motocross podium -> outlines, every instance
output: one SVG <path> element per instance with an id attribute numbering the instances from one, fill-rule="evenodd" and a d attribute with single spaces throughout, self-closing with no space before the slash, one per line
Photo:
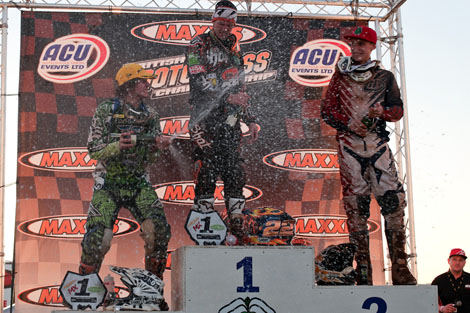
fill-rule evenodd
<path id="1" fill-rule="evenodd" d="M 254 233 L 249 236 L 243 246 L 229 246 L 212 244 L 211 240 L 220 240 L 224 243 L 226 231 L 223 227 L 212 227 L 225 224 L 215 216 L 200 216 L 196 213 L 188 215 L 187 228 L 194 224 L 193 219 L 199 219 L 211 224 L 206 227 L 193 227 L 198 231 L 192 233 L 188 232 L 198 245 L 181 247 L 172 253 L 170 293 L 164 295 L 171 311 L 185 313 L 326 313 L 364 313 L 368 312 L 381 313 L 438 312 L 437 287 L 428 285 L 414 286 L 354 286 L 354 277 L 352 263 L 354 251 L 350 251 L 352 245 L 347 243 L 334 246 L 335 252 L 330 263 L 342 263 L 336 271 L 326 267 L 322 262 L 328 260 L 328 248 L 315 256 L 314 247 L 307 245 L 293 245 L 292 236 L 277 236 L 276 240 L 286 240 L 283 245 L 259 245 L 260 241 L 273 240 Z M 89 286 L 93 278 L 83 277 L 74 278 L 78 284 L 64 281 L 61 287 L 61 293 L 68 306 L 76 310 L 80 301 L 83 305 L 81 309 L 88 307 L 93 310 L 122 311 L 160 311 L 161 305 L 143 307 L 140 303 L 162 303 L 163 284 L 157 277 L 144 270 L 110 267 L 111 271 L 121 276 L 121 280 L 135 297 L 121 305 L 107 306 L 105 285 L 97 275 L 99 281 L 93 289 L 84 287 L 87 282 Z M 339 257 L 345 250 L 348 257 L 344 258 Z M 108 284 L 108 290 L 119 290 Z M 70 297 L 70 291 L 74 292 L 74 297 Z"/>

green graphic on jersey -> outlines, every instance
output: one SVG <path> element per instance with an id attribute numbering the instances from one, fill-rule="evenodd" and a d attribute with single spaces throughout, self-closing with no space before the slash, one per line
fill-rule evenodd
<path id="1" fill-rule="evenodd" d="M 190 66 L 199 64 L 199 60 L 196 54 L 191 53 L 189 54 L 188 55 L 188 65 Z"/>

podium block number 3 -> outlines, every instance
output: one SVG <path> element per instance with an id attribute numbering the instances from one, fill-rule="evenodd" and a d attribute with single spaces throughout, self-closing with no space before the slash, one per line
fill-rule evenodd
<path id="1" fill-rule="evenodd" d="M 237 288 L 237 292 L 259 292 L 259 287 L 257 287 L 253 286 L 253 262 L 252 257 L 245 257 L 235 265 L 237 265 L 237 270 L 241 268 L 243 268 L 243 285 L 242 287 L 238 286 Z"/>

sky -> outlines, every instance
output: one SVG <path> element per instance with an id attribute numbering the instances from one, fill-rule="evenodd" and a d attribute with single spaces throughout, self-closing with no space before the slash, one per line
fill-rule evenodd
<path id="1" fill-rule="evenodd" d="M 465 58 L 466 54 L 470 49 L 466 22 L 470 5 L 467 0 L 444 1 L 438 0 L 408 0 L 401 8 L 403 32 L 405 69 L 406 79 L 411 158 L 418 273 L 418 284 L 429 284 L 434 277 L 448 269 L 447 259 L 450 249 L 458 247 L 464 249 L 470 255 L 470 203 L 466 202 L 464 196 L 468 192 L 470 173 L 470 163 L 465 161 L 470 154 L 470 147 L 466 142 L 463 131 L 467 116 L 470 116 L 470 102 L 465 91 L 470 89 L 467 76 L 470 65 Z M 13 245 L 16 181 L 16 128 L 18 81 L 18 73 L 14 69 L 19 63 L 18 53 L 8 52 L 8 58 L 7 103 L 7 132 L 6 149 L 4 247 L 6 262 L 13 259 Z M 8 45 L 9 51 L 19 51 L 20 32 L 18 25 L 19 15 L 17 10 L 9 9 L 9 37 Z"/>

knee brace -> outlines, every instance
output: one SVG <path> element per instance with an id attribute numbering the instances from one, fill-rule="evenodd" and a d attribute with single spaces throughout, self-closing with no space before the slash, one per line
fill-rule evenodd
<path id="1" fill-rule="evenodd" d="M 146 219 L 141 225 L 141 234 L 140 234 L 144 241 L 145 247 L 146 249 L 153 250 L 153 248 L 155 240 L 155 226 L 152 220 L 148 219 Z"/>
<path id="2" fill-rule="evenodd" d="M 94 271 L 98 272 L 105 254 L 109 251 L 113 234 L 111 228 L 106 228 L 101 224 L 96 224 L 91 227 L 87 229 L 87 233 L 85 235 L 81 244 L 82 250 L 81 263 L 84 264 L 84 272 L 91 272 L 90 268 L 94 267 Z"/>
<path id="3" fill-rule="evenodd" d="M 366 219 L 369 218 L 370 214 L 370 205 L 371 199 L 370 195 L 363 195 L 361 196 L 351 196 L 343 197 L 343 200 L 345 211 L 349 214 L 348 212 L 353 213 L 356 215 L 362 216 L 366 218 Z"/>
<path id="4" fill-rule="evenodd" d="M 349 196 L 343 198 L 344 207 L 348 218 L 347 222 L 348 228 L 350 233 L 364 231 L 368 231 L 367 222 L 370 215 L 369 204 L 370 206 L 370 196 Z"/>
<path id="5" fill-rule="evenodd" d="M 381 208 L 381 212 L 383 216 L 390 214 L 395 213 L 397 210 L 402 209 L 406 206 L 405 197 L 403 192 L 397 191 L 390 191 L 386 191 L 384 195 L 377 198 L 377 202 L 378 202 Z"/>
<path id="6" fill-rule="evenodd" d="M 392 231 L 396 232 L 403 231 L 405 230 L 404 219 L 404 212 L 405 211 L 401 210 L 387 215 L 384 215 L 385 227 L 385 231 Z"/>
<path id="7" fill-rule="evenodd" d="M 105 228 L 104 231 L 104 233 L 101 245 L 101 252 L 103 256 L 108 252 L 111 246 L 111 242 L 113 237 L 113 232 L 111 229 L 107 228 Z"/>

